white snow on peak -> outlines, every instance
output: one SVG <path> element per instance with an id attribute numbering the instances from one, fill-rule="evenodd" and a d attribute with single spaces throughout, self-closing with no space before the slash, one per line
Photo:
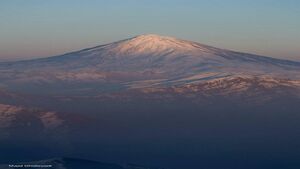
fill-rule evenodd
<path id="1" fill-rule="evenodd" d="M 124 55 L 137 56 L 144 55 L 148 55 L 150 54 L 155 55 L 171 53 L 186 54 L 191 53 L 195 53 L 206 50 L 206 47 L 194 42 L 187 41 L 178 39 L 172 37 L 155 35 L 156 34 L 149 34 L 145 35 L 141 35 L 125 40 L 109 44 L 104 46 L 100 46 L 99 48 L 93 48 L 92 50 L 86 51 L 84 52 L 91 52 L 100 50 L 103 52 L 102 50 L 104 49 L 107 55 L 107 52 L 112 54 L 121 56 Z"/>
<path id="2" fill-rule="evenodd" d="M 199 44 L 192 42 L 181 40 L 171 37 L 155 35 L 154 34 L 150 34 L 148 35 L 143 35 L 137 36 L 121 43 L 120 45 L 125 45 L 122 47 L 126 48 L 126 47 L 130 48 L 135 47 L 139 47 L 142 49 L 158 51 L 160 50 L 169 49 L 194 50 L 199 48 L 200 47 Z"/>
<path id="3" fill-rule="evenodd" d="M 137 44 L 142 43 L 149 42 L 165 44 L 179 43 L 179 41 L 182 41 L 180 40 L 179 40 L 173 37 L 163 36 L 152 34 L 147 34 L 145 35 L 140 35 L 129 39 L 127 40 L 131 42 L 132 43 L 139 43 Z M 176 44 L 172 44 L 174 45 Z"/>

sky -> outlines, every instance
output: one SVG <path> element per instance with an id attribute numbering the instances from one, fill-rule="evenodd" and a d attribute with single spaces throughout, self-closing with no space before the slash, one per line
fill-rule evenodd
<path id="1" fill-rule="evenodd" d="M 300 61 L 300 0 L 155 0 L 50 0 L 0 0 L 0 61 L 15 60 L 52 56 L 112 42 L 143 34 L 154 34 L 170 36 L 193 41 L 221 48 L 275 57 Z"/>

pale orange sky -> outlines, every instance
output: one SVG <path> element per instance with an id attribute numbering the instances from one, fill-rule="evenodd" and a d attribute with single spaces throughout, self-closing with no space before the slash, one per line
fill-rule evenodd
<path id="1" fill-rule="evenodd" d="M 300 1 L 292 0 L 228 0 L 224 1 L 212 0 L 163 0 L 159 2 L 147 0 L 136 1 L 130 0 L 119 1 L 115 0 L 108 1 L 100 0 L 87 1 L 75 0 L 53 0 L 49 1 L 31 0 L 21 1 L 1 0 L 0 5 L 0 61 L 51 56 L 124 39 L 138 35 L 151 33 L 170 36 L 198 42 L 216 47 L 280 58 L 300 61 L 300 52 L 299 48 L 300 40 Z"/>

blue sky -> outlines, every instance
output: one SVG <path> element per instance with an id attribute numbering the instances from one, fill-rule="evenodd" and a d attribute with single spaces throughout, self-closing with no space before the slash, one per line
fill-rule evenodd
<path id="1" fill-rule="evenodd" d="M 300 60 L 300 0 L 161 0 L 157 1 L 151 0 L 90 0 L 86 1 L 78 0 L 0 0 L 0 60 L 12 60 L 26 58 L 50 56 L 127 38 L 141 34 L 155 34 L 166 35 L 194 41 L 222 48 L 296 60 Z"/>

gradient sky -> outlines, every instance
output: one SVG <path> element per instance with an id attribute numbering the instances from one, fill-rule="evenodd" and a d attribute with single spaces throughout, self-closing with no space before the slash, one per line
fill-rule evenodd
<path id="1" fill-rule="evenodd" d="M 151 0 L 39 0 L 0 0 L 0 61 L 50 56 L 123 39 L 141 34 L 157 34 L 177 37 L 182 39 L 186 39 L 218 47 L 276 57 L 286 58 L 300 61 L 300 0 L 161 0 L 157 1 Z"/>

